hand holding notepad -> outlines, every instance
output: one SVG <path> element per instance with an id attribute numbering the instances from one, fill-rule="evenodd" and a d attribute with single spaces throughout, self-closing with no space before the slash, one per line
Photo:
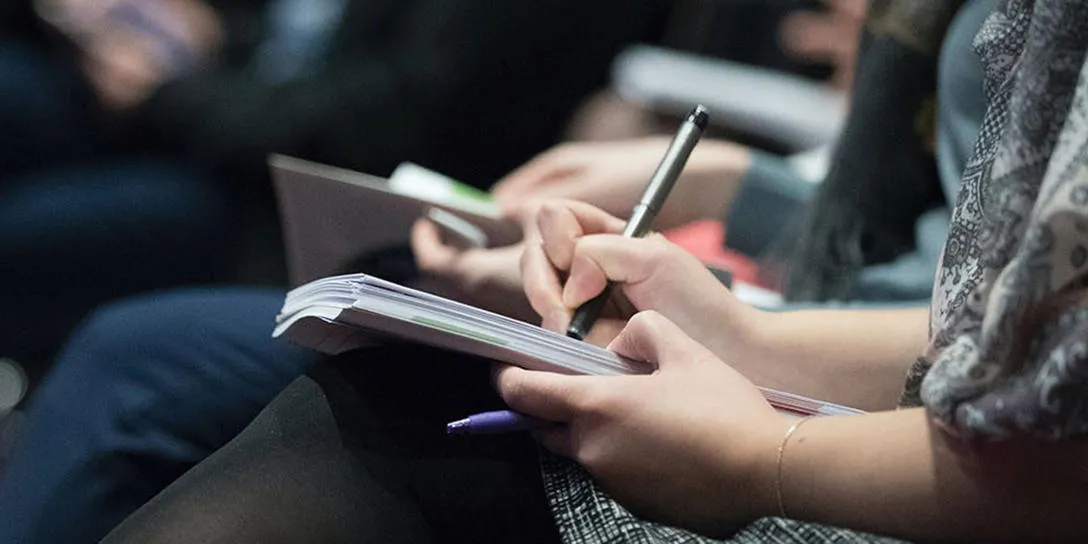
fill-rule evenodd
<path id="1" fill-rule="evenodd" d="M 320 279 L 290 291 L 277 320 L 274 335 L 328 354 L 335 354 L 368 345 L 385 337 L 397 338 L 466 353 L 528 369 L 571 374 L 602 375 L 633 375 L 650 373 L 656 368 L 653 364 L 623 358 L 608 350 L 517 320 L 362 274 L 353 274 Z M 792 413 L 832 415 L 858 413 L 853 409 L 776 391 L 763 390 L 765 397 L 778 409 Z"/>
<path id="2" fill-rule="evenodd" d="M 626 325 L 635 310 L 654 309 L 668 317 L 713 356 L 731 350 L 729 328 L 739 315 L 741 306 L 697 259 L 660 238 L 640 241 L 684 164 L 706 122 L 704 111 L 696 108 L 670 147 L 621 237 L 587 236 L 621 230 L 622 221 L 584 203 L 562 203 L 542 208 L 537 223 L 542 240 L 525 244 L 521 275 L 533 307 L 552 330 L 566 330 L 571 309 L 591 299 L 609 299 L 601 290 L 613 279 L 623 285 L 618 295 L 625 300 L 626 311 L 615 314 L 607 341 Z M 511 318 L 361 274 L 319 278 L 290 292 L 278 318 L 275 334 L 330 354 L 365 346 L 375 333 L 459 351 L 524 368 L 565 374 L 632 375 L 651 373 L 657 362 L 651 357 L 624 358 L 604 348 Z M 512 226 L 500 220 L 492 201 L 452 180 L 407 163 L 387 182 L 350 172 L 283 157 L 273 157 L 272 164 L 281 202 L 294 279 L 307 281 L 325 274 L 353 251 L 382 247 L 378 238 L 362 242 L 358 236 L 377 231 L 364 225 L 345 231 L 343 224 L 315 221 L 315 216 L 361 219 L 394 235 L 384 243 L 407 236 L 407 225 L 433 206 L 461 216 L 449 218 L 478 226 L 482 237 L 503 240 Z M 856 412 L 850 409 L 765 389 L 762 394 L 780 410 L 803 414 Z M 579 337 L 596 322 L 596 312 L 582 312 L 575 331 Z"/>

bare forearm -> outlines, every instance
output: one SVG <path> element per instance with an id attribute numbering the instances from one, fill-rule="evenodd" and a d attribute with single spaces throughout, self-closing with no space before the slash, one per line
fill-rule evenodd
<path id="1" fill-rule="evenodd" d="M 793 435 L 784 451 L 781 487 L 787 512 L 791 517 L 915 540 L 997 540 L 1016 541 L 1085 538 L 1088 528 L 1078 518 L 1088 504 L 1088 494 L 1073 474 L 1080 448 L 1072 443 L 1030 446 L 1010 455 L 1007 451 L 984 462 L 969 463 L 947 438 L 930 424 L 922 408 L 861 416 L 824 418 L 808 422 Z"/>
<path id="2" fill-rule="evenodd" d="M 872 411 L 894 408 L 909 366 L 924 352 L 928 335 L 928 309 L 914 309 L 871 311 L 845 310 L 820 310 L 758 315 L 752 330 L 751 348 L 745 356 L 726 359 L 757 384 Z"/>

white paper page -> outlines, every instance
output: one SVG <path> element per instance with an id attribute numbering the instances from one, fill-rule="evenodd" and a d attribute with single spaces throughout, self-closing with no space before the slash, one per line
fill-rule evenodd
<path id="1" fill-rule="evenodd" d="M 421 307 L 433 312 L 440 312 L 452 319 L 471 322 L 491 330 L 544 343 L 588 357 L 614 357 L 611 353 L 592 344 L 582 342 L 512 318 L 418 290 L 411 289 L 377 278 L 367 276 L 363 278 L 361 290 L 376 288 L 384 290 L 382 296 L 401 301 L 414 307 Z"/>

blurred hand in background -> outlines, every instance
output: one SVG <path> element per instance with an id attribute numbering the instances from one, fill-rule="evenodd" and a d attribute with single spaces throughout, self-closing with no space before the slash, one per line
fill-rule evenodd
<path id="1" fill-rule="evenodd" d="M 76 44 L 81 53 L 83 70 L 104 107 L 116 111 L 125 111 L 137 107 L 161 84 L 177 76 L 212 62 L 222 41 L 222 28 L 216 12 L 200 0 L 52 0 L 39 3 L 39 11 L 44 19 Z"/>
<path id="2" fill-rule="evenodd" d="M 798 11 L 786 17 L 779 30 L 779 40 L 782 48 L 787 54 L 806 61 L 829 64 L 834 69 L 830 82 L 836 89 L 849 90 L 852 85 L 861 30 L 867 13 L 868 0 L 825 0 L 827 8 L 821 11 Z"/>
<path id="3" fill-rule="evenodd" d="M 644 138 L 607 142 L 577 142 L 562 144 L 544 152 L 498 181 L 492 190 L 494 197 L 508 214 L 512 214 L 525 203 L 546 199 L 559 198 L 583 201 L 619 217 L 626 217 L 631 211 L 661 160 L 670 142 L 669 136 L 653 136 Z M 674 190 L 655 222 L 655 228 L 665 229 L 704 219 L 718 219 L 724 216 L 742 176 L 750 164 L 750 155 L 745 147 L 722 140 L 706 139 L 693 151 Z"/>

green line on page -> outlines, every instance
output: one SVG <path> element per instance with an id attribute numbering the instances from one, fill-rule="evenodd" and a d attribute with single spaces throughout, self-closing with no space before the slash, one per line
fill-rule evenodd
<path id="1" fill-rule="evenodd" d="M 455 334 L 466 337 L 482 341 L 499 346 L 506 346 L 508 343 L 500 339 L 436 320 L 429 318 L 420 316 L 412 317 L 412 321 L 427 326 Z"/>

